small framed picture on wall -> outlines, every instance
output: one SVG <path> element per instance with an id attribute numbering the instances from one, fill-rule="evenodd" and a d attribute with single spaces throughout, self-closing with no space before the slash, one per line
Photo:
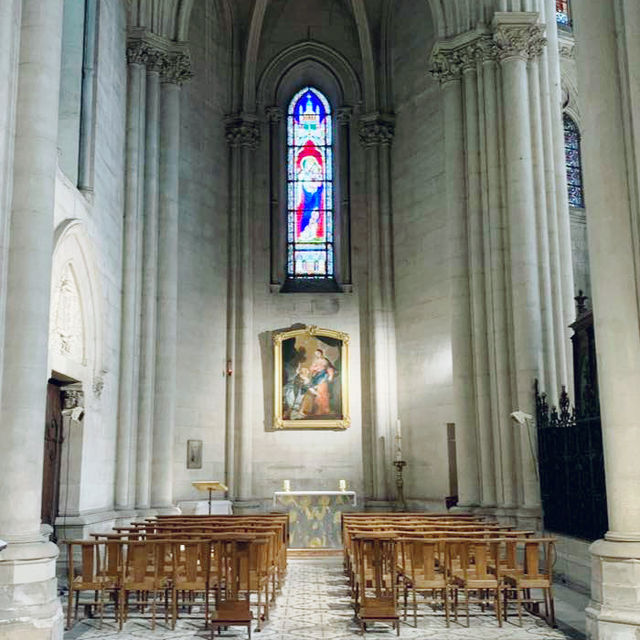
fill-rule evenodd
<path id="1" fill-rule="evenodd" d="M 202 469 L 202 448 L 203 444 L 202 440 L 187 440 L 187 469 Z"/>

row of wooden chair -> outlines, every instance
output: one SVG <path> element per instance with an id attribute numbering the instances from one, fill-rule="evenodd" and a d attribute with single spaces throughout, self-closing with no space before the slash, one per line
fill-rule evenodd
<path id="1" fill-rule="evenodd" d="M 71 626 L 73 611 L 77 620 L 81 592 L 92 592 L 92 598 L 84 603 L 103 620 L 105 607 L 111 604 L 120 630 L 133 609 L 142 614 L 150 610 L 151 628 L 155 628 L 158 608 L 163 605 L 165 622 L 174 628 L 180 611 L 197 607 L 202 611 L 205 627 L 246 626 L 251 635 L 251 596 L 255 593 L 257 604 L 258 630 L 269 615 L 269 606 L 283 582 L 286 569 L 287 520 L 279 514 L 272 516 L 245 517 L 225 516 L 222 522 L 208 516 L 160 518 L 135 523 L 106 534 L 93 534 L 93 540 L 69 541 L 69 599 L 67 615 L 67 628 Z"/>
<path id="2" fill-rule="evenodd" d="M 514 602 L 521 625 L 524 606 L 536 612 L 543 603 L 548 624 L 555 625 L 552 584 L 553 539 L 534 537 L 531 531 L 519 531 L 477 518 L 407 514 L 343 514 L 343 535 L 345 550 L 345 568 L 349 577 L 355 609 L 363 632 L 367 624 L 375 621 L 388 622 L 399 632 L 400 608 L 407 620 L 409 596 L 413 607 L 414 623 L 417 627 L 419 595 L 433 608 L 442 608 L 447 626 L 452 615 L 457 622 L 460 605 L 464 606 L 468 626 L 470 622 L 470 603 L 479 604 L 483 613 L 487 607 L 492 609 L 500 626 L 507 617 L 509 604 Z M 542 598 L 532 598 L 532 589 L 542 590 Z"/>

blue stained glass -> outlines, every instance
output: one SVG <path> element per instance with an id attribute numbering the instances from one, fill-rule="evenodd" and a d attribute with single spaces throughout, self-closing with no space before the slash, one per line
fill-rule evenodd
<path id="1" fill-rule="evenodd" d="M 581 150 L 580 133 L 576 124 L 569 115 L 564 114 L 563 118 L 564 122 L 565 154 L 567 175 L 568 197 L 570 206 L 578 208 L 584 208 L 584 194 L 582 176 Z"/>
<path id="2" fill-rule="evenodd" d="M 558 25 L 563 28 L 567 29 L 571 29 L 571 22 L 570 15 L 569 0 L 556 0 L 556 20 Z"/>
<path id="3" fill-rule="evenodd" d="M 324 278 L 333 276 L 333 247 L 331 243 L 333 235 L 333 192 L 332 187 L 333 171 L 332 124 L 331 108 L 325 96 L 315 88 L 305 87 L 296 93 L 289 104 L 287 122 L 288 237 L 288 276 L 294 278 Z"/>

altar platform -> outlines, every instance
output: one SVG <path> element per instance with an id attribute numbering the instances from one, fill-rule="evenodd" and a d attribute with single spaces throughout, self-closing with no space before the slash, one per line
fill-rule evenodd
<path id="1" fill-rule="evenodd" d="M 357 497 L 355 491 L 318 491 L 282 491 L 274 492 L 273 501 L 274 509 L 280 511 L 289 511 L 289 547 L 297 549 L 338 549 L 342 547 L 341 530 L 340 521 L 342 512 L 353 510 L 357 505 Z"/>

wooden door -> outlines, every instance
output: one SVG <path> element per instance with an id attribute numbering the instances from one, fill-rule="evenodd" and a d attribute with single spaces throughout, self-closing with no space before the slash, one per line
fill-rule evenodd
<path id="1" fill-rule="evenodd" d="M 61 459 L 63 436 L 62 409 L 61 388 L 53 381 L 49 381 L 47 389 L 47 399 L 44 438 L 44 454 L 41 515 L 42 522 L 53 526 L 58 513 Z"/>

